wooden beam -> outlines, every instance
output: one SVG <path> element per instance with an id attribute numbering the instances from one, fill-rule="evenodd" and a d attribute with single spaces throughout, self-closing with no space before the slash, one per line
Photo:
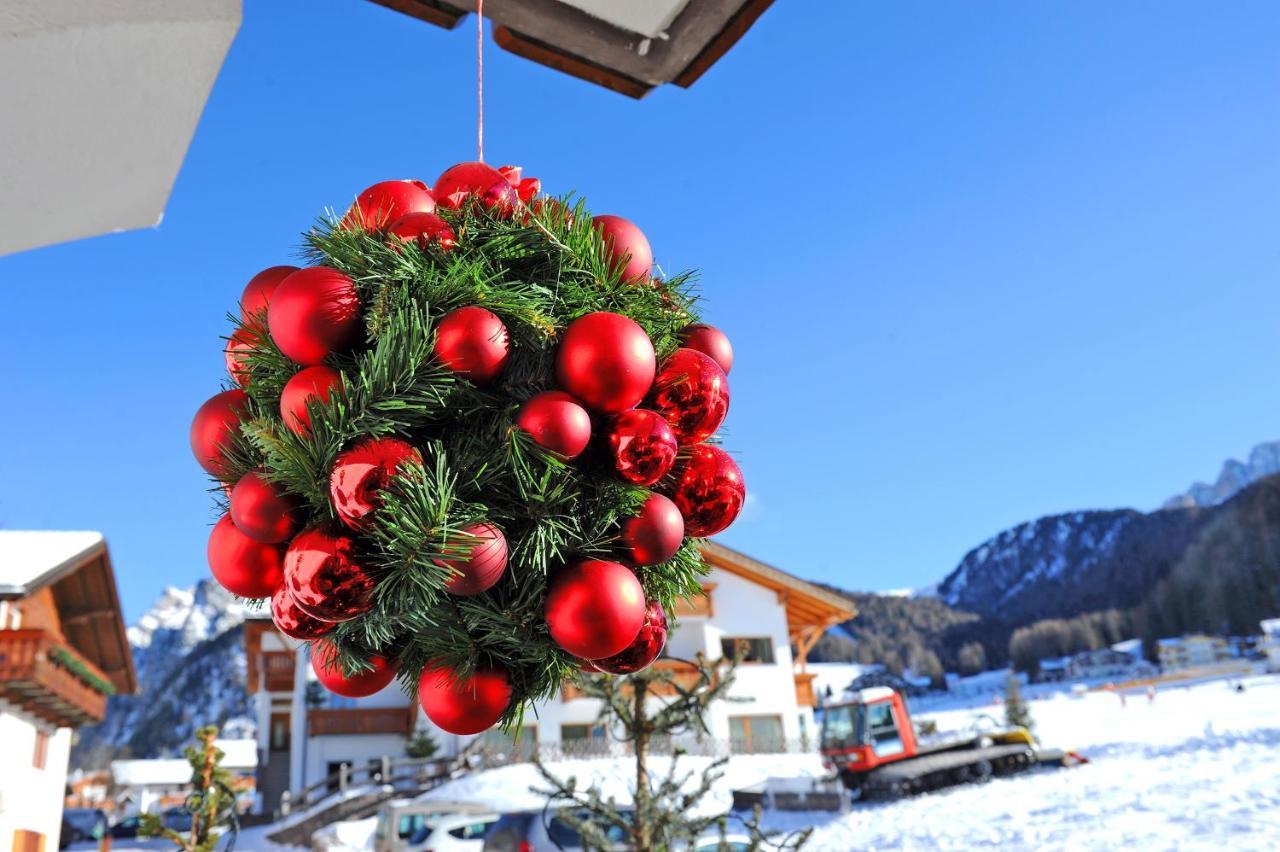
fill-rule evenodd
<path id="1" fill-rule="evenodd" d="M 747 0 L 730 21 L 706 46 L 672 81 L 677 85 L 686 89 L 695 82 L 733 47 L 771 4 L 774 0 Z"/>
<path id="2" fill-rule="evenodd" d="M 446 4 L 439 4 L 433 3 L 428 0 L 372 0 L 374 3 L 449 30 L 456 28 L 463 17 L 467 14 L 465 10 L 456 9 Z"/>
<path id="3" fill-rule="evenodd" d="M 521 57 L 595 84 L 635 99 L 641 99 L 652 89 L 652 85 L 634 79 L 614 70 L 566 52 L 550 45 L 516 32 L 504 26 L 496 26 L 493 32 L 495 42 L 505 50 Z"/>

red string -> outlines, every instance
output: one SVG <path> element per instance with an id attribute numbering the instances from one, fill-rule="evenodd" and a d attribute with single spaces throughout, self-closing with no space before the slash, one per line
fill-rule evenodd
<path id="1" fill-rule="evenodd" d="M 483 0 L 477 0 L 477 77 L 478 99 L 478 128 L 477 133 L 478 155 L 478 161 L 482 163 L 484 159 L 483 142 L 483 114 L 484 110 L 483 103 Z"/>

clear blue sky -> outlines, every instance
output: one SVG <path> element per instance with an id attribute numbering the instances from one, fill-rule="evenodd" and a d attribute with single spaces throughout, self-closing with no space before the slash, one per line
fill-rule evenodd
<path id="1" fill-rule="evenodd" d="M 985 536 L 1040 514 L 1090 507 L 1152 507 L 1258 442 L 1280 436 L 1280 3 L 778 2 L 720 64 L 689 91 L 668 87 L 637 103 L 487 47 L 487 159 L 522 164 L 552 192 L 580 191 L 595 211 L 627 215 L 643 227 L 665 269 L 700 268 L 709 318 L 730 333 L 736 348 L 728 442 L 741 461 L 754 501 L 724 541 L 799 574 L 857 588 L 884 589 L 935 582 Z M 246 279 L 261 267 L 287 261 L 312 218 L 381 178 L 434 177 L 449 164 L 474 157 L 474 30 L 446 32 L 358 0 L 246 0 L 245 21 L 211 97 L 160 227 L 0 258 L 6 320 L 0 357 L 8 372 L 0 429 L 0 523 L 9 528 L 98 528 L 109 537 L 128 618 L 138 617 L 165 584 L 189 584 L 206 575 L 204 549 L 212 506 L 186 440 L 191 413 L 224 380 L 219 335 Z"/>

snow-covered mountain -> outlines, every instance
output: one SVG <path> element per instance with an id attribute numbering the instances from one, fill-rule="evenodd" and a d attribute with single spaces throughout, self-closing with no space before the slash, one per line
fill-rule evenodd
<path id="1" fill-rule="evenodd" d="M 1280 442 L 1267 442 L 1254 447 L 1249 454 L 1247 463 L 1232 458 L 1225 462 L 1216 482 L 1212 485 L 1201 482 L 1194 483 L 1185 493 L 1169 498 L 1161 508 L 1168 509 L 1216 506 L 1226 501 L 1247 486 L 1263 478 L 1280 472 Z"/>

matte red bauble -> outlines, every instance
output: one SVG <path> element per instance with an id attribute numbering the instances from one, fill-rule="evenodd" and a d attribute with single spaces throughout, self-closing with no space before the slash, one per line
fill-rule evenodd
<path id="1" fill-rule="evenodd" d="M 226 466 L 223 449 L 231 446 L 239 426 L 239 416 L 247 410 L 248 398 L 244 391 L 236 389 L 222 392 L 212 397 L 200 406 L 193 419 L 189 435 L 191 448 L 196 459 L 205 471 L 216 477 L 222 477 Z"/>
<path id="2" fill-rule="evenodd" d="M 647 281 L 651 275 L 653 260 L 651 248 L 645 235 L 635 224 L 624 218 L 612 215 L 598 215 L 593 218 L 593 223 L 603 239 L 608 250 L 612 265 L 622 267 L 622 280 L 634 283 Z"/>
<path id="3" fill-rule="evenodd" d="M 454 209 L 461 208 L 469 198 L 474 197 L 487 207 L 504 211 L 512 209 L 519 199 L 517 190 L 503 174 L 492 167 L 480 162 L 464 162 L 448 169 L 438 178 L 433 193 L 439 206 Z"/>
<path id="4" fill-rule="evenodd" d="M 283 580 L 280 548 L 260 543 L 248 537 L 235 526 L 228 515 L 224 515 L 212 529 L 207 548 L 207 557 L 213 577 L 228 591 L 246 598 L 262 598 L 271 596 Z"/>
<path id="5" fill-rule="evenodd" d="M 346 228 L 358 227 L 371 231 L 379 231 L 407 214 L 418 213 L 432 213 L 436 206 L 432 193 L 423 182 L 414 180 L 391 180 L 377 183 L 362 191 L 344 217 L 341 225 Z"/>
<path id="6" fill-rule="evenodd" d="M 361 332 L 360 301 L 354 282 L 340 271 L 326 267 L 312 267 L 299 270 L 282 281 L 273 294 L 268 307 L 268 325 L 271 336 L 282 353 L 295 362 L 306 365 L 319 365 L 331 354 L 347 348 L 357 342 Z"/>
<path id="7" fill-rule="evenodd" d="M 365 439 L 340 453 L 335 461 L 329 480 L 330 499 L 338 518 L 348 527 L 359 530 L 367 526 L 371 515 L 381 504 L 381 493 L 401 467 L 411 461 L 421 464 L 422 458 L 418 451 L 405 441 L 388 437 Z"/>
<path id="8" fill-rule="evenodd" d="M 732 345 L 726 335 L 714 326 L 699 323 L 686 326 L 680 334 L 684 346 L 702 352 L 713 359 L 727 376 L 732 366 L 734 357 Z"/>
<path id="9" fill-rule="evenodd" d="M 668 632 L 668 625 L 664 610 L 657 601 L 652 601 L 648 604 L 643 625 L 634 641 L 625 649 L 617 654 L 607 658 L 589 662 L 597 671 L 618 675 L 631 674 L 645 669 L 657 659 L 665 646 Z"/>
<path id="10" fill-rule="evenodd" d="M 556 370 L 559 384 L 593 410 L 602 413 L 617 413 L 634 407 L 644 396 L 654 381 L 656 360 L 652 344 L 642 327 L 629 318 L 616 313 L 595 312 L 576 319 L 567 328 L 557 351 Z"/>
<path id="11" fill-rule="evenodd" d="M 436 355 L 447 368 L 478 385 L 488 385 L 499 376 L 506 364 L 510 351 L 508 330 L 499 317 L 484 308 L 469 306 L 450 311 L 437 323 L 434 350 Z"/>
<path id="12" fill-rule="evenodd" d="M 423 711 L 436 726 L 449 733 L 457 735 L 477 734 L 493 726 L 501 717 L 511 703 L 512 687 L 508 673 L 500 668 L 481 668 L 468 678 L 459 678 L 452 671 L 427 664 L 419 680 L 419 699 Z"/>
<path id="13" fill-rule="evenodd" d="M 330 367 L 316 366 L 303 369 L 289 379 L 282 391 L 280 405 L 281 416 L 286 426 L 297 435 L 307 435 L 310 431 L 310 413 L 307 406 L 310 401 L 328 401 L 336 390 L 340 390 L 342 386 L 342 375 Z"/>
<path id="14" fill-rule="evenodd" d="M 507 565 L 508 551 L 506 540 L 501 530 L 491 524 L 482 523 L 466 526 L 460 531 L 468 538 L 460 538 L 456 543 L 469 555 L 456 559 L 442 560 L 438 563 L 452 569 L 455 573 L 445 584 L 446 591 L 457 596 L 472 596 L 485 592 L 499 581 Z"/>
<path id="15" fill-rule="evenodd" d="M 372 606 L 373 579 L 355 558 L 353 540 L 345 535 L 331 533 L 322 527 L 314 527 L 300 533 L 289 545 L 284 561 L 284 580 L 292 598 L 304 612 L 323 621 L 338 622 L 350 620 L 368 611 Z"/>
<path id="16" fill-rule="evenodd" d="M 582 659 L 591 660 L 601 659 L 619 653 L 634 641 L 643 623 L 646 605 L 640 582 L 632 571 L 620 563 L 605 560 L 583 559 L 565 566 L 550 581 L 546 605 L 546 617 L 552 638 L 567 652 Z"/>
<path id="17" fill-rule="evenodd" d="M 701 442 L 712 435 L 724 421 L 729 409 L 729 388 L 727 378 L 716 362 L 704 353 L 693 349 L 680 348 L 665 360 L 657 372 L 648 404 L 668 421 L 680 442 L 685 445 Z"/>
<path id="18" fill-rule="evenodd" d="M 456 245 L 456 234 L 446 222 L 434 213 L 421 212 L 408 214 L 394 221 L 387 229 L 387 235 L 408 242 L 415 242 L 424 250 L 430 245 L 434 244 L 444 251 L 451 251 Z M 393 246 L 395 241 L 388 240 Z"/>
<path id="19" fill-rule="evenodd" d="M 635 564 L 642 566 L 659 564 L 673 557 L 681 546 L 686 530 L 683 516 L 673 501 L 661 494 L 651 493 L 637 515 L 623 521 L 619 538 L 629 557 Z"/>
<path id="20" fill-rule="evenodd" d="M 333 627 L 332 623 L 316 619 L 301 610 L 293 600 L 286 587 L 282 585 L 272 594 L 271 605 L 272 621 L 278 630 L 285 635 L 298 640 L 307 641 L 316 639 L 328 633 Z"/>
<path id="21" fill-rule="evenodd" d="M 230 495 L 230 517 L 240 531 L 256 541 L 268 544 L 276 544 L 287 540 L 299 526 L 299 506 L 296 500 L 287 495 L 281 486 L 270 482 L 258 472 L 251 471 L 243 476 L 235 486 Z"/>
<path id="22" fill-rule="evenodd" d="M 247 359 L 247 354 L 257 348 L 253 333 L 245 326 L 233 332 L 224 351 L 227 369 L 229 374 L 236 383 L 242 387 L 249 385 L 250 375 Z"/>
<path id="23" fill-rule="evenodd" d="M 288 265 L 280 265 L 267 268 L 253 277 L 246 286 L 240 300 L 242 321 L 246 324 L 255 323 L 265 323 L 269 302 L 276 289 L 283 280 L 293 273 L 298 271 L 299 267 Z"/>
<path id="24" fill-rule="evenodd" d="M 745 484 L 739 467 L 727 453 L 715 446 L 701 445 L 693 447 L 689 457 L 676 471 L 677 482 L 673 492 L 673 499 L 683 518 L 687 535 L 700 537 L 713 535 L 728 527 L 741 511 L 745 498 Z"/>
<path id="25" fill-rule="evenodd" d="M 585 450 L 591 439 L 591 417 L 574 397 L 561 391 L 548 391 L 536 395 L 524 403 L 519 410 L 516 420 L 519 427 L 529 434 L 535 443 L 566 460 L 575 458 Z"/>
<path id="26" fill-rule="evenodd" d="M 657 482 L 673 468 L 678 452 L 678 441 L 670 426 L 660 414 L 644 409 L 634 409 L 615 416 L 608 433 L 608 444 L 615 471 L 625 480 L 637 485 L 648 486 Z"/>
<path id="27" fill-rule="evenodd" d="M 312 667 L 318 679 L 327 690 L 338 695 L 355 698 L 373 695 L 388 686 L 395 677 L 395 668 L 387 658 L 378 654 L 369 655 L 368 660 L 372 667 L 348 676 L 344 674 L 337 658 L 336 650 L 330 642 L 322 641 L 313 645 Z"/>

